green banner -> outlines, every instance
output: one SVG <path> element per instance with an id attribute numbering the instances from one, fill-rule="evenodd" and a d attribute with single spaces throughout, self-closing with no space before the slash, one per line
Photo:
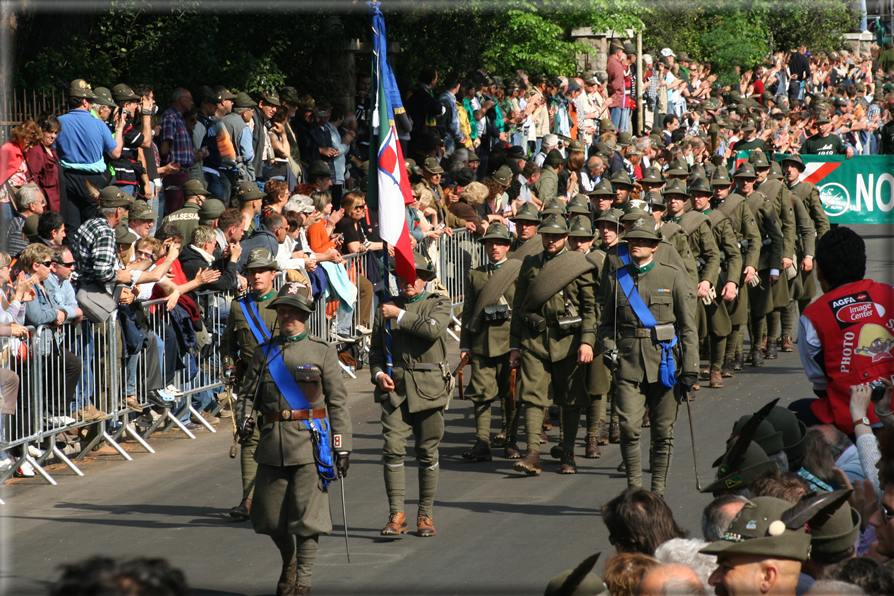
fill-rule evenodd
<path id="1" fill-rule="evenodd" d="M 894 224 L 894 156 L 855 156 L 849 160 L 842 156 L 810 155 L 800 154 L 806 167 L 800 180 L 816 184 L 825 210 L 831 223 L 844 224 Z M 748 158 L 749 152 L 742 151 L 737 154 L 736 165 Z M 775 159 L 780 162 L 786 155 L 776 154 Z"/>

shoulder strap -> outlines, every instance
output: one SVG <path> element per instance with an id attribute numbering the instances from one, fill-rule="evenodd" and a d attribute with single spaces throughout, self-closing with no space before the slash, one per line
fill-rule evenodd
<path id="1" fill-rule="evenodd" d="M 718 209 L 714 209 L 708 216 L 708 220 L 712 228 L 713 229 L 723 221 L 728 220 L 732 221 L 732 217 L 722 211 Z"/>
<path id="2" fill-rule="evenodd" d="M 618 254 L 624 266 L 617 270 L 617 280 L 635 313 L 645 327 L 651 328 L 658 324 L 651 312 L 639 294 L 630 275 L 628 268 L 630 261 L 628 253 L 628 249 L 626 245 L 618 245 Z"/>
<path id="3" fill-rule="evenodd" d="M 753 194 L 746 199 L 750 210 L 751 210 L 753 215 L 756 217 L 761 207 L 765 200 L 765 195 L 759 191 L 754 191 Z"/>
<path id="4" fill-rule="evenodd" d="M 660 226 L 659 231 L 660 235 L 666 240 L 669 241 L 673 239 L 675 235 L 683 229 L 680 225 L 674 222 L 670 221 L 666 221 Z"/>
<path id="5" fill-rule="evenodd" d="M 729 217 L 733 218 L 736 210 L 740 203 L 745 200 L 744 196 L 737 194 L 729 195 L 717 209 Z"/>
<path id="6" fill-rule="evenodd" d="M 522 261 L 515 259 L 508 260 L 491 276 L 482 288 L 473 307 L 472 322 L 470 329 L 475 332 L 478 326 L 478 318 L 485 307 L 496 304 L 513 283 L 517 281 Z"/>
<path id="7" fill-rule="evenodd" d="M 246 317 L 250 329 L 256 341 L 261 344 L 270 340 L 271 334 L 269 330 L 260 315 L 255 301 L 249 296 L 244 296 L 239 302 Z"/>
<path id="8" fill-rule="evenodd" d="M 287 369 L 284 362 L 282 349 L 276 350 L 276 353 L 272 354 L 276 345 L 274 342 L 267 342 L 261 346 L 265 355 L 265 360 L 273 380 L 293 410 L 307 410 L 312 408 L 305 395 Z"/>
<path id="9" fill-rule="evenodd" d="M 692 210 L 690 210 L 683 215 L 680 221 L 680 226 L 687 235 L 692 235 L 699 227 L 699 226 L 710 218 L 702 213 Z"/>

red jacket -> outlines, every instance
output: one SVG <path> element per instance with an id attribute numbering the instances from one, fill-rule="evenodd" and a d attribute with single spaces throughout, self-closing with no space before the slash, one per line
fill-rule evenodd
<path id="1" fill-rule="evenodd" d="M 624 88 L 624 67 L 616 56 L 612 55 L 608 57 L 606 70 L 608 75 L 608 94 L 613 99 L 612 108 L 623 108 Z"/>
<path id="2" fill-rule="evenodd" d="M 803 314 L 813 325 L 822 346 L 822 363 L 827 379 L 826 396 L 820 398 L 810 405 L 815 416 L 825 424 L 833 424 L 845 433 L 853 433 L 853 422 L 849 408 L 850 386 L 867 383 L 881 377 L 894 375 L 894 301 L 894 287 L 865 279 L 858 282 L 846 284 L 823 295 L 804 310 Z M 868 416 L 871 422 L 877 422 L 873 409 L 869 408 Z"/>

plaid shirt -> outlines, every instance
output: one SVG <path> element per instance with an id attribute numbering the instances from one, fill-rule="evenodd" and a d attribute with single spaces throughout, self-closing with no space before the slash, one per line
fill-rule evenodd
<path id="1" fill-rule="evenodd" d="M 104 286 L 110 294 L 113 292 L 117 275 L 118 261 L 115 232 L 105 217 L 100 216 L 89 220 L 81 225 L 75 234 L 74 249 L 74 255 L 78 263 L 79 271 L 79 279 L 82 284 L 95 283 Z"/>
<path id="2" fill-rule="evenodd" d="M 161 141 L 168 140 L 172 141 L 167 161 L 164 163 L 179 163 L 183 169 L 192 164 L 194 157 L 194 148 L 191 136 L 187 129 L 185 120 L 180 112 L 172 106 L 164 112 L 162 122 Z"/>

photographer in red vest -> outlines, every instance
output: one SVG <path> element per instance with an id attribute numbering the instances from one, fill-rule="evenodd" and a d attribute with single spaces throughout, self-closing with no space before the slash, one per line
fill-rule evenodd
<path id="1" fill-rule="evenodd" d="M 847 227 L 837 227 L 823 236 L 816 246 L 816 273 L 824 294 L 805 309 L 800 317 L 798 343 L 802 363 L 819 399 L 800 400 L 789 407 L 809 426 L 815 424 L 833 424 L 846 434 L 853 434 L 855 424 L 866 423 L 864 418 L 853 420 L 849 408 L 850 386 L 870 383 L 881 378 L 894 379 L 894 287 L 865 278 L 866 254 L 864 241 L 857 233 Z M 871 407 L 868 414 L 870 424 L 879 422 Z"/>

